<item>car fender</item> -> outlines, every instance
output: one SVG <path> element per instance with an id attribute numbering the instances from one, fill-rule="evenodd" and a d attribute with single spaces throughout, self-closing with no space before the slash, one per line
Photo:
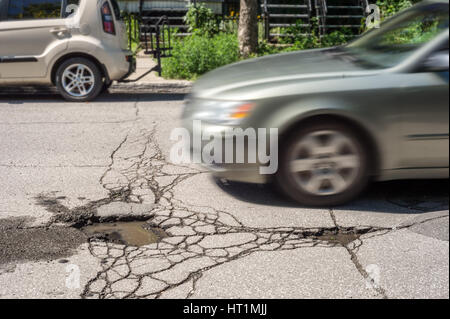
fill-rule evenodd
<path id="1" fill-rule="evenodd" d="M 396 159 L 393 155 L 397 151 L 399 141 L 391 138 L 393 128 L 382 121 L 380 117 L 374 116 L 369 112 L 364 112 L 364 108 L 361 107 L 353 101 L 329 96 L 314 96 L 316 97 L 303 98 L 299 100 L 290 102 L 281 107 L 277 108 L 270 116 L 266 116 L 267 121 L 261 126 L 268 129 L 273 128 L 278 128 L 278 134 L 282 139 L 293 129 L 313 118 L 325 117 L 332 117 L 345 121 L 350 122 L 364 131 L 373 143 L 374 150 L 379 157 L 378 169 L 385 169 L 394 166 Z"/>

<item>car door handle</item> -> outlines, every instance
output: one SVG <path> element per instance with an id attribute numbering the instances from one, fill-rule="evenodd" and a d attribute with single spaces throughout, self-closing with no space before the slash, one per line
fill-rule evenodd
<path id="1" fill-rule="evenodd" d="M 66 28 L 54 28 L 56 29 L 51 29 L 50 32 L 58 36 L 58 37 L 62 37 L 63 36 L 70 31 Z"/>

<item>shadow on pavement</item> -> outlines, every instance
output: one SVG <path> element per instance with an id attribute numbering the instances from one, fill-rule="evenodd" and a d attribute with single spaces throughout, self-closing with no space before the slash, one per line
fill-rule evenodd
<path id="1" fill-rule="evenodd" d="M 417 214 L 428 212 L 448 210 L 449 204 L 449 179 L 443 180 L 414 180 L 394 181 L 373 183 L 359 198 L 348 204 L 333 208 L 337 210 L 366 211 L 405 214 Z M 260 185 L 234 182 L 214 179 L 218 186 L 225 192 L 242 201 L 257 204 L 281 207 L 295 207 L 302 208 L 300 205 L 284 197 L 276 188 L 273 184 Z"/>
<path id="2" fill-rule="evenodd" d="M 19 104 L 36 103 L 72 103 L 66 101 L 58 94 L 54 88 L 50 87 L 46 87 L 37 89 L 33 87 L 28 88 L 22 88 L 19 90 L 7 90 L 3 88 L 0 88 L 0 103 Z M 183 93 L 158 93 L 103 93 L 95 100 L 91 102 L 86 102 L 88 103 L 119 102 L 135 101 L 142 102 L 173 101 L 183 101 L 186 95 Z"/>

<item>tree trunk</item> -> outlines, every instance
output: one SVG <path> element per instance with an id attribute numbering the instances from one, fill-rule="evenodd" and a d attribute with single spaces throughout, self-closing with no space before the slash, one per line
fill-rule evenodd
<path id="1" fill-rule="evenodd" d="M 239 44 L 240 52 L 243 57 L 247 57 L 251 54 L 256 53 L 258 44 L 258 26 L 257 22 L 258 6 L 258 0 L 240 0 L 240 9 L 239 32 Z"/>

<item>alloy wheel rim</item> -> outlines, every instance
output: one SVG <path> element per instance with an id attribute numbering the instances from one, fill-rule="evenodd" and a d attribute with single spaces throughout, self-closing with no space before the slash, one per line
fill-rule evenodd
<path id="1" fill-rule="evenodd" d="M 73 64 L 66 68 L 63 74 L 62 79 L 62 85 L 65 91 L 70 95 L 76 97 L 84 97 L 90 94 L 94 88 L 95 84 L 95 79 L 94 74 L 90 68 L 83 64 Z"/>
<path id="2" fill-rule="evenodd" d="M 290 153 L 289 164 L 289 169 L 298 187 L 310 194 L 317 196 L 324 196 L 335 195 L 343 192 L 349 188 L 355 181 L 361 168 L 361 156 L 355 143 L 352 139 L 340 132 L 331 130 L 323 130 L 310 133 L 300 139 Z"/>

